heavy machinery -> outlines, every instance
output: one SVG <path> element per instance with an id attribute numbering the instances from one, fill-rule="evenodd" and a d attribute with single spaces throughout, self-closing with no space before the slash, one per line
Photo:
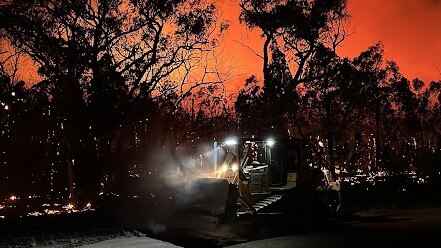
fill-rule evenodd
<path id="1" fill-rule="evenodd" d="M 214 143 L 213 160 L 214 168 L 213 172 L 203 175 L 194 182 L 199 196 L 187 204 L 193 208 L 212 215 L 225 216 L 276 212 L 293 213 L 300 213 L 304 211 L 313 211 L 319 214 L 336 212 L 340 207 L 340 188 L 339 183 L 328 166 L 310 163 L 308 158 L 309 152 L 305 143 L 300 140 L 272 140 L 244 139 L 239 141 L 231 139 L 224 142 Z"/>
<path id="2" fill-rule="evenodd" d="M 179 220 L 187 220 L 217 217 L 218 221 L 242 218 L 258 218 L 264 215 L 273 218 L 276 213 L 295 217 L 288 220 L 301 220 L 296 223 L 317 223 L 313 219 L 339 210 L 340 204 L 339 182 L 335 178 L 326 164 L 321 164 L 316 154 L 314 154 L 302 140 L 269 140 L 249 139 L 235 140 L 231 139 L 224 142 L 214 142 L 213 151 L 205 156 L 213 162 L 206 162 L 205 173 L 193 173 L 185 177 L 173 175 L 168 178 L 168 183 L 164 183 L 158 178 L 136 181 L 138 186 L 150 183 L 148 187 L 141 188 L 135 187 L 138 191 L 130 193 L 121 192 L 103 194 L 98 208 L 106 220 L 118 221 L 122 225 L 144 225 L 147 219 L 153 223 L 175 223 Z"/>

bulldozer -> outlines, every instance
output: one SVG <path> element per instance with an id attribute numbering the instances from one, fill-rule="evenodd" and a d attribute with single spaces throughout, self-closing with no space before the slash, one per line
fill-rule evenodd
<path id="1" fill-rule="evenodd" d="M 200 176 L 192 182 L 192 187 L 197 189 L 197 196 L 186 202 L 185 210 L 191 209 L 199 213 L 204 212 L 209 215 L 224 217 L 250 215 L 262 213 L 294 213 L 301 214 L 306 211 L 321 214 L 335 213 L 339 210 L 341 203 L 339 182 L 330 168 L 324 164 L 312 164 L 310 157 L 312 153 L 304 141 L 291 139 L 287 140 L 257 139 L 229 139 L 223 142 L 214 142 L 213 149 L 213 170 Z"/>
<path id="2" fill-rule="evenodd" d="M 214 219 L 219 222 L 225 222 L 250 219 L 265 220 L 264 214 L 272 220 L 276 216 L 289 220 L 296 220 L 299 225 L 317 223 L 311 220 L 328 216 L 338 211 L 341 204 L 339 183 L 330 167 L 316 157 L 324 154 L 314 154 L 309 143 L 302 140 L 290 139 L 281 140 L 251 139 L 231 139 L 221 142 L 214 142 L 212 151 L 206 154 L 207 162 L 201 173 L 192 173 L 190 177 L 180 178 L 171 177 L 173 184 L 157 183 L 161 180 L 138 180 L 141 184 L 147 182 L 151 183 L 145 192 L 140 187 L 133 187 L 140 190 L 133 193 L 125 193 L 114 188 L 111 192 L 102 194 L 98 207 L 99 212 L 106 221 L 110 220 L 124 226 L 143 226 L 147 219 L 153 223 L 167 223 L 171 226 L 181 223 L 198 219 Z M 322 144 L 318 146 L 324 148 Z"/>

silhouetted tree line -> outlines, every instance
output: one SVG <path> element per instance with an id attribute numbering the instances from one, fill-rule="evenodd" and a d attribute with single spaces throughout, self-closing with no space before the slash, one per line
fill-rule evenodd
<path id="1" fill-rule="evenodd" d="M 280 137 L 294 137 L 309 140 L 313 151 L 317 151 L 319 140 L 325 146 L 327 162 L 333 167 L 337 165 L 351 173 L 358 169 L 369 171 L 387 170 L 396 172 L 417 171 L 427 175 L 439 174 L 441 161 L 441 131 L 440 127 L 441 95 L 441 82 L 437 81 L 426 83 L 418 79 L 410 81 L 401 74 L 395 62 L 385 60 L 381 43 L 375 44 L 353 59 L 343 58 L 337 55 L 336 50 L 338 46 L 346 37 L 345 23 L 348 17 L 345 0 L 321 1 L 265 1 L 243 0 L 241 4 L 242 9 L 241 20 L 244 24 L 261 32 L 263 39 L 264 79 L 262 84 L 253 76 L 246 80 L 244 88 L 239 92 L 235 107 L 241 129 L 249 135 L 262 136 L 269 134 Z"/>
<path id="2" fill-rule="evenodd" d="M 176 158 L 179 153 L 192 148 L 199 139 L 207 139 L 217 126 L 226 126 L 230 123 L 220 72 L 207 62 L 225 35 L 228 23 L 220 23 L 215 5 L 198 0 L 174 1 L 103 0 L 16 1 L 2 1 L 0 11 L 0 27 L 2 38 L 31 58 L 38 64 L 38 72 L 45 80 L 26 88 L 24 82 L 14 82 L 4 69 L 1 74 L 1 164 L 1 192 L 4 197 L 12 194 L 27 195 L 46 193 L 53 198 L 65 196 L 76 199 L 94 199 L 104 187 L 118 188 L 133 175 L 127 172 L 144 165 L 141 175 L 152 171 L 148 163 L 158 150 Z"/>
<path id="3" fill-rule="evenodd" d="M 95 199 L 105 188 L 116 189 L 136 179 L 146 187 L 157 182 L 159 168 L 174 165 L 186 167 L 182 157 L 194 155 L 200 144 L 209 144 L 227 132 L 238 132 L 247 136 L 297 137 L 310 140 L 310 147 L 317 148 L 319 139 L 326 147 L 326 159 L 332 166 L 339 165 L 351 172 L 357 169 L 371 170 L 384 169 L 395 171 L 416 169 L 429 175 L 439 171 L 441 140 L 440 112 L 441 82 L 425 83 L 417 79 L 410 81 L 401 75 L 396 63 L 384 60 L 382 44 L 376 44 L 353 59 L 339 57 L 335 50 L 346 37 L 345 24 L 348 20 L 345 0 L 240 1 L 242 23 L 261 32 L 264 41 L 262 52 L 264 80 L 260 83 L 255 75 L 249 78 L 235 100 L 227 99 L 219 67 L 210 58 L 225 36 L 228 24 L 220 22 L 215 6 L 200 0 L 161 0 L 149 1 L 127 0 L 7 0 L 0 3 L 0 36 L 35 61 L 44 80 L 30 87 L 23 82 L 15 82 L 4 68 L 0 71 L 0 120 L 1 124 L 0 155 L 0 194 L 5 197 L 11 194 L 28 195 L 44 193 L 53 198 L 62 196 L 77 199 Z M 140 180 L 154 173 L 157 177 L 147 182 Z M 194 157 L 189 162 L 196 164 Z M 182 167 L 179 173 L 186 174 Z"/>

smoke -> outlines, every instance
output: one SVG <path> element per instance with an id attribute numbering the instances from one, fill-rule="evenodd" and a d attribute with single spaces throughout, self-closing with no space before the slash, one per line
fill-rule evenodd
<path id="1" fill-rule="evenodd" d="M 148 224 L 148 229 L 156 235 L 164 232 L 167 230 L 165 225 L 154 223 L 156 222 L 150 221 Z"/>
<path id="2" fill-rule="evenodd" d="M 146 157 L 144 164 L 144 167 L 147 173 L 143 178 L 141 187 L 143 191 L 148 193 L 152 192 L 157 202 L 160 201 L 161 205 L 168 204 L 185 203 L 199 193 L 199 190 L 192 182 L 199 174 L 200 161 L 197 156 L 191 156 L 173 148 L 167 147 L 162 147 L 162 148 L 151 150 Z"/>
<path id="3" fill-rule="evenodd" d="M 146 167 L 155 173 L 161 183 L 162 182 L 168 186 L 175 186 L 204 175 L 205 178 L 207 173 L 213 173 L 213 149 L 212 145 L 203 144 L 198 147 L 190 149 L 170 147 L 165 146 L 159 149 L 154 149 L 149 152 L 145 160 L 145 167 Z M 216 151 L 218 155 L 218 160 L 221 160 L 223 149 L 218 147 Z"/>
<path id="4" fill-rule="evenodd" d="M 150 147 L 140 162 L 142 166 L 136 167 L 137 171 L 130 174 L 135 176 L 129 178 L 127 182 L 127 194 L 130 199 L 136 199 L 143 207 L 138 209 L 123 211 L 130 215 L 135 215 L 135 212 L 144 218 L 142 225 L 153 232 L 157 233 L 166 231 L 166 225 L 157 223 L 166 223 L 171 219 L 183 212 L 202 212 L 213 211 L 213 209 L 220 209 L 225 205 L 225 198 L 228 193 L 228 185 L 223 183 L 219 184 L 219 180 L 213 179 L 207 179 L 206 171 L 213 175 L 213 145 L 207 144 L 196 147 L 190 148 L 163 146 L 156 148 Z M 222 148 L 217 151 L 219 162 L 222 158 Z M 132 218 L 135 222 L 141 220 L 140 218 Z M 217 204 L 222 207 L 217 208 Z"/>
<path id="5" fill-rule="evenodd" d="M 178 204 L 182 206 L 195 201 L 203 198 L 205 196 L 202 192 L 201 186 L 198 182 L 198 180 L 193 178 L 186 181 L 179 185 L 176 185 L 176 199 Z"/>
<path id="6" fill-rule="evenodd" d="M 441 0 L 429 0 L 429 1 L 432 5 L 439 6 L 441 4 Z"/>

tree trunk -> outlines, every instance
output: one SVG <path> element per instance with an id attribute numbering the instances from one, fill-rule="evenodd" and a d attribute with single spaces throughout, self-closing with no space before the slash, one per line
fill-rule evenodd
<path id="1" fill-rule="evenodd" d="M 64 134 L 64 137 L 63 137 L 66 149 L 67 169 L 68 176 L 69 194 L 69 199 L 70 203 L 75 202 L 74 185 L 74 174 L 73 169 L 74 157 L 72 153 L 72 147 L 69 142 L 67 136 L 66 138 L 66 134 Z"/>
<path id="2" fill-rule="evenodd" d="M 327 145 L 329 157 L 330 170 L 333 177 L 335 178 L 336 174 L 335 175 L 335 171 L 334 140 L 334 135 L 331 129 L 332 127 L 332 118 L 331 105 L 331 101 L 329 97 L 325 97 L 325 113 L 326 111 L 325 118 L 326 118 L 325 123 L 327 141 Z"/>
<path id="3" fill-rule="evenodd" d="M 381 125 L 380 121 L 381 117 L 380 108 L 377 106 L 375 113 L 375 123 L 376 127 L 375 142 L 375 169 L 378 170 L 381 163 L 382 152 L 381 151 L 382 147 L 381 130 Z"/>
<path id="4" fill-rule="evenodd" d="M 268 83 L 267 82 L 269 79 L 269 67 L 268 69 L 269 63 L 269 46 L 273 38 L 273 34 L 271 33 L 267 33 L 266 36 L 266 38 L 263 49 L 263 69 L 264 83 Z"/>

